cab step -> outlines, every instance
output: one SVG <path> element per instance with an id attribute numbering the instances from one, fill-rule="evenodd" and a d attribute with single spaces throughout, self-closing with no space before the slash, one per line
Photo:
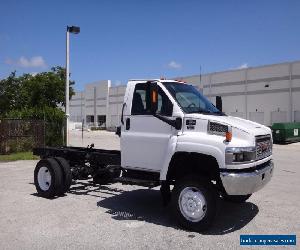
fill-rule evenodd
<path id="1" fill-rule="evenodd" d="M 119 178 L 115 178 L 114 180 L 123 184 L 124 185 L 136 185 L 141 186 L 148 187 L 152 188 L 160 185 L 160 181 L 158 180 L 149 180 L 139 179 L 128 177 L 117 177 Z"/>

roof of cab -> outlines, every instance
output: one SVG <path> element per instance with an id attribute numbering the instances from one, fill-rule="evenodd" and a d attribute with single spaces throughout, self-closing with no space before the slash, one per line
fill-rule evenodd
<path id="1" fill-rule="evenodd" d="M 177 80 L 173 80 L 169 79 L 170 80 L 164 79 L 129 79 L 128 82 L 155 82 L 153 81 L 160 82 L 181 82 Z"/>

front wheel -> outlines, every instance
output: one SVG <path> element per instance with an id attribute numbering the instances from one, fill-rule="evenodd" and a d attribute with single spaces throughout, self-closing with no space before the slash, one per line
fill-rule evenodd
<path id="1" fill-rule="evenodd" d="M 172 206 L 175 217 L 178 221 L 180 225 L 190 230 L 197 231 L 202 231 L 208 228 L 212 223 L 214 219 L 216 212 L 216 195 L 212 185 L 208 180 L 201 180 L 194 177 L 185 178 L 176 184 L 172 193 Z"/>

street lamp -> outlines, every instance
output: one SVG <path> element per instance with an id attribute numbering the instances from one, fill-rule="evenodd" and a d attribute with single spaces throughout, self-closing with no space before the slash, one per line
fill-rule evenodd
<path id="1" fill-rule="evenodd" d="M 66 146 L 70 145 L 69 144 L 69 115 L 70 117 L 69 110 L 69 69 L 69 33 L 77 34 L 80 33 L 80 27 L 72 26 L 67 26 L 66 39 L 66 82 L 65 86 L 66 88 L 65 93 L 66 91 L 65 98 L 66 98 L 65 103 L 66 107 L 65 105 L 66 124 Z"/>

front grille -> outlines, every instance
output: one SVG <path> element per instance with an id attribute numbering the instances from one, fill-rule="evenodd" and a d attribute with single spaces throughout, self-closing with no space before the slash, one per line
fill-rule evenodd
<path id="1" fill-rule="evenodd" d="M 260 136 L 256 136 L 256 160 L 259 160 L 269 156 L 272 154 L 272 146 L 271 135 L 264 135 Z"/>

